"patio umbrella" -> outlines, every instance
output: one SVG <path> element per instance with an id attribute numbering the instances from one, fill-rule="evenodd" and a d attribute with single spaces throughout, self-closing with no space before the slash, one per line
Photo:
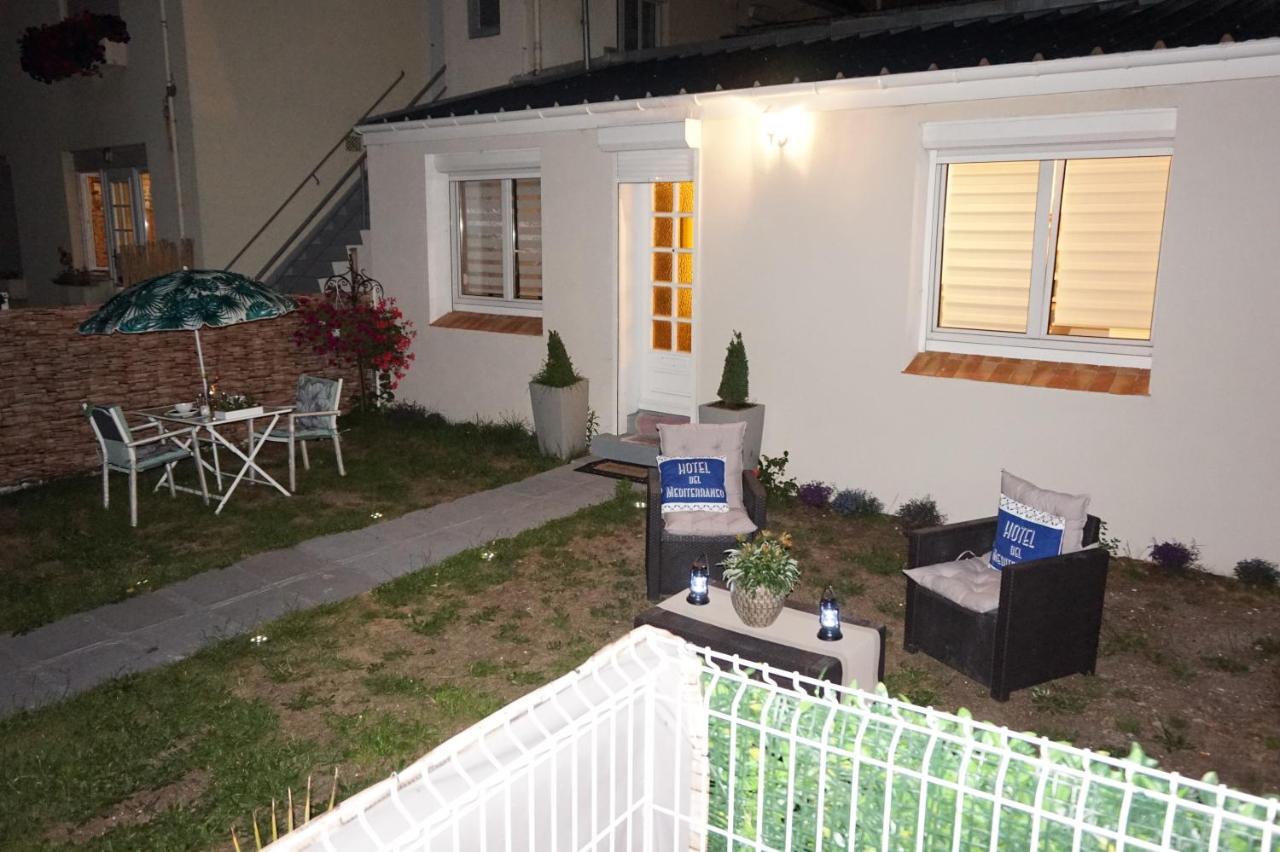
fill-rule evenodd
<path id="1" fill-rule="evenodd" d="M 139 282 L 113 297 L 79 327 L 80 334 L 140 333 L 189 330 L 194 332 L 202 383 L 207 398 L 208 385 L 199 330 L 204 327 L 220 327 L 279 317 L 298 308 L 293 299 L 243 275 L 221 270 L 197 270 L 183 269 Z"/>

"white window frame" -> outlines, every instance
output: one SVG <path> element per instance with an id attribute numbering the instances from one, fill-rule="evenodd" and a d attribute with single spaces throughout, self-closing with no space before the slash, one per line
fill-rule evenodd
<path id="1" fill-rule="evenodd" d="M 925 124 L 922 139 L 928 154 L 922 324 L 920 350 L 1117 366 L 1150 368 L 1156 337 L 1154 319 L 1150 340 L 1127 340 L 1049 335 L 1048 330 L 1049 297 L 1052 291 L 1054 265 L 1048 254 L 1056 249 L 1063 168 L 1067 159 L 1172 156 L 1176 111 L 1172 109 L 1148 110 Z M 994 162 L 1040 160 L 1040 174 L 1027 333 L 940 328 L 938 322 L 947 166 L 953 163 Z M 1160 290 L 1157 271 L 1156 300 Z"/>
<path id="2" fill-rule="evenodd" d="M 514 294 L 516 229 L 513 195 L 509 189 L 516 179 L 542 179 L 538 169 L 500 169 L 502 170 L 453 172 L 448 175 L 451 247 L 452 299 L 455 310 L 527 316 L 541 316 L 545 290 L 545 277 L 543 297 L 537 300 L 517 299 Z M 503 298 L 467 295 L 462 292 L 461 258 L 460 251 L 463 225 L 458 197 L 458 184 L 475 180 L 502 180 L 506 185 L 502 194 L 503 244 Z"/>

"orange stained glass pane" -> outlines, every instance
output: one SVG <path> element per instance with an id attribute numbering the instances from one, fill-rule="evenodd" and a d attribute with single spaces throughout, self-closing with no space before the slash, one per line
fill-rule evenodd
<path id="1" fill-rule="evenodd" d="M 692 217 L 682 217 L 680 220 L 680 230 L 679 247 L 683 249 L 691 249 L 694 247 L 693 242 L 693 221 Z"/>
<path id="2" fill-rule="evenodd" d="M 670 282 L 672 279 L 673 263 L 671 254 L 667 252 L 654 252 L 653 257 L 653 280 L 661 282 Z"/>
<path id="3" fill-rule="evenodd" d="M 679 185 L 679 211 L 683 213 L 692 213 L 694 209 L 694 187 L 693 182 L 681 182 Z"/>
<path id="4" fill-rule="evenodd" d="M 658 247 L 671 248 L 673 245 L 673 220 L 669 217 L 654 217 L 653 222 L 653 246 Z"/>
<path id="5" fill-rule="evenodd" d="M 688 323 L 677 323 L 677 350 L 684 353 L 691 353 L 692 337 L 691 325 Z"/>
<path id="6" fill-rule="evenodd" d="M 668 182 L 659 182 L 654 184 L 653 205 L 654 212 L 663 212 L 668 213 L 673 212 L 673 185 Z"/>
<path id="7" fill-rule="evenodd" d="M 692 317 L 693 299 L 693 294 L 691 288 L 679 288 L 677 292 L 678 299 L 677 310 L 677 316 L 682 319 L 688 319 Z"/>
<path id="8" fill-rule="evenodd" d="M 654 286 L 652 296 L 652 313 L 656 316 L 671 316 L 672 312 L 672 290 L 670 287 L 658 286 Z"/>
<path id="9" fill-rule="evenodd" d="M 693 284 L 693 257 L 691 254 L 683 253 L 678 255 L 678 263 L 679 283 L 684 284 Z"/>
<path id="10" fill-rule="evenodd" d="M 666 320 L 652 320 L 652 347 L 657 350 L 670 351 L 672 347 L 672 335 L 671 322 Z"/>

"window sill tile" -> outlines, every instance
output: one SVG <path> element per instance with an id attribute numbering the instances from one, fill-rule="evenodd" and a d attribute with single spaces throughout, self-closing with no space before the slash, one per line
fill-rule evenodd
<path id="1" fill-rule="evenodd" d="M 1134 396 L 1149 396 L 1150 369 L 1104 366 L 941 352 L 923 352 L 916 355 L 903 371 L 903 374 L 942 378 L 950 378 L 1077 391 Z"/>
<path id="2" fill-rule="evenodd" d="M 470 331 L 477 331 L 534 336 L 542 336 L 542 318 L 535 317 L 507 315 L 462 311 L 453 311 L 442 316 L 431 323 L 431 327 Z"/>

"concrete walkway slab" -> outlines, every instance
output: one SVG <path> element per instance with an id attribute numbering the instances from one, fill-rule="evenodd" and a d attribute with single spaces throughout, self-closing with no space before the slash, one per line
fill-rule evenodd
<path id="1" fill-rule="evenodd" d="M 124 674 L 141 671 L 189 656 L 202 648 L 229 637 L 256 631 L 285 613 L 351 598 L 402 575 L 434 565 L 460 552 L 530 529 L 613 497 L 615 481 L 573 471 L 582 460 L 520 481 L 411 513 L 363 529 L 319 537 L 292 547 L 251 556 L 227 568 L 206 572 L 157 591 L 67 618 L 20 636 L 0 636 L 0 717 L 57 701 Z"/>

